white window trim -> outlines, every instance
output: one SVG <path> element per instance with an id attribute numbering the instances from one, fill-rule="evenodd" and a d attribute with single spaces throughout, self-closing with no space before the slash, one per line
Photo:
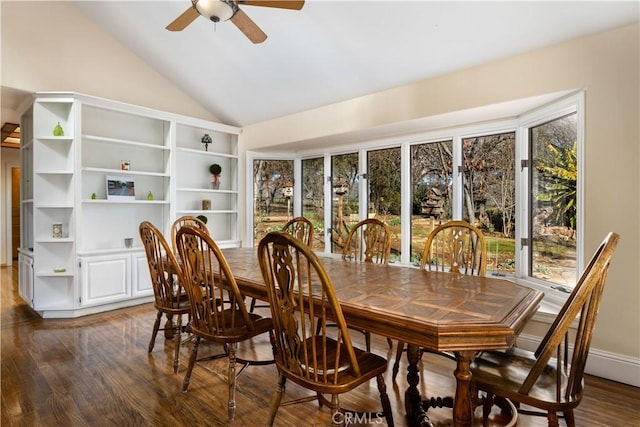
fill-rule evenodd
<path id="1" fill-rule="evenodd" d="M 576 258 L 578 275 L 583 271 L 584 207 L 584 125 L 584 91 L 577 91 L 517 116 L 441 129 L 394 136 L 357 143 L 346 146 L 334 146 L 329 150 L 306 150 L 296 153 L 274 153 L 247 152 L 247 183 L 252 183 L 253 161 L 257 159 L 295 160 L 294 171 L 296 182 L 294 193 L 295 212 L 300 212 L 301 188 L 301 159 L 324 157 L 325 172 L 325 224 L 331 224 L 332 187 L 329 178 L 331 174 L 331 157 L 342 154 L 359 153 L 359 174 L 366 173 L 367 151 L 400 147 L 402 159 L 401 168 L 402 203 L 401 210 L 401 235 L 410 236 L 411 212 L 410 149 L 412 145 L 449 140 L 453 141 L 454 153 L 453 164 L 461 164 L 462 150 L 460 142 L 463 138 L 510 132 L 515 132 L 516 144 L 516 168 L 520 168 L 521 160 L 528 158 L 528 128 L 576 111 L 577 117 L 578 171 L 577 194 L 578 211 L 576 229 L 577 233 Z M 564 302 L 568 294 L 552 289 L 551 284 L 528 276 L 528 249 L 516 251 L 516 275 L 500 277 L 545 292 L 542 313 L 556 313 Z M 516 173 L 516 203 L 518 207 L 515 235 L 516 244 L 529 235 L 528 212 L 528 189 L 528 173 Z M 367 180 L 360 179 L 359 186 L 360 218 L 366 218 L 368 214 Z M 453 197 L 460 201 L 462 182 L 459 170 L 453 170 Z M 251 214 L 247 216 L 247 236 L 253 236 L 253 190 L 247 196 L 247 206 L 251 208 Z M 400 264 L 410 265 L 410 239 L 402 239 L 402 255 Z M 453 219 L 462 219 L 462 202 L 453 211 Z M 325 226 L 325 242 L 329 242 L 330 236 Z M 330 244 L 325 244 L 325 254 L 330 254 Z"/>

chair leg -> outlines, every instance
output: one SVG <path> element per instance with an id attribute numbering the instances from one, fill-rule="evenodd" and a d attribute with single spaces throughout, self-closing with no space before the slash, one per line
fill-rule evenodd
<path id="1" fill-rule="evenodd" d="M 153 328 L 151 339 L 148 346 L 148 353 L 151 353 L 154 347 L 156 338 L 158 333 L 161 321 L 161 319 L 163 312 L 159 311 L 158 310 L 156 319 Z"/>
<path id="2" fill-rule="evenodd" d="M 569 409 L 565 411 L 564 410 L 564 415 L 567 426 L 568 427 L 575 427 L 575 420 L 574 416 L 573 409 Z"/>
<path id="3" fill-rule="evenodd" d="M 369 352 L 371 351 L 371 336 L 369 332 L 367 331 L 363 331 L 364 336 L 365 340 L 366 351 Z"/>
<path id="4" fill-rule="evenodd" d="M 281 374 L 279 378 L 277 391 L 272 400 L 270 407 L 270 411 L 269 420 L 267 424 L 269 427 L 273 426 L 274 421 L 286 386 L 286 377 Z"/>
<path id="5" fill-rule="evenodd" d="M 249 312 L 253 313 L 256 305 L 256 298 L 252 298 L 250 305 L 250 307 Z"/>
<path id="6" fill-rule="evenodd" d="M 230 343 L 228 346 L 229 361 L 228 372 L 228 387 L 229 391 L 228 410 L 228 417 L 229 421 L 233 421 L 235 417 L 235 412 L 236 404 L 235 400 L 236 376 L 236 355 L 237 343 Z"/>
<path id="7" fill-rule="evenodd" d="M 391 338 L 387 338 L 387 342 L 390 349 L 393 348 L 393 340 L 392 342 Z"/>
<path id="8" fill-rule="evenodd" d="M 190 382 L 191 374 L 195 364 L 197 357 L 198 349 L 201 339 L 198 335 L 195 340 L 190 357 L 189 362 L 185 376 L 183 382 L 183 387 L 181 391 L 186 392 Z"/>
<path id="9" fill-rule="evenodd" d="M 181 338 L 182 324 L 181 326 L 182 319 L 182 315 L 177 315 L 175 339 L 174 362 L 173 366 L 174 374 L 178 372 L 179 364 L 179 357 L 181 342 Z"/>
<path id="10" fill-rule="evenodd" d="M 553 411 L 549 411 L 548 414 L 548 426 L 551 427 L 559 427 L 559 422 L 558 418 L 557 413 Z"/>
<path id="11" fill-rule="evenodd" d="M 393 416 L 390 401 L 386 390 L 386 386 L 383 375 L 377 375 L 377 383 L 384 415 L 388 426 L 393 427 L 394 425 Z"/>
<path id="12" fill-rule="evenodd" d="M 395 361 L 392 370 L 392 380 L 395 381 L 399 370 L 399 366 L 402 355 L 405 347 L 405 343 L 401 341 L 398 341 L 397 345 Z"/>
<path id="13" fill-rule="evenodd" d="M 331 416 L 331 427 L 337 427 L 343 424 L 344 420 L 344 416 L 340 415 L 339 398 L 339 394 L 332 394 L 331 401 L 331 406 L 330 410 Z"/>

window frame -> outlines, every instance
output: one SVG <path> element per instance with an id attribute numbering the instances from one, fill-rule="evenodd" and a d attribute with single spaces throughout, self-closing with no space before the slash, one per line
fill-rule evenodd
<path id="1" fill-rule="evenodd" d="M 576 281 L 584 269 L 584 217 L 585 213 L 584 198 L 585 167 L 584 158 L 585 147 L 584 134 L 585 127 L 584 112 L 584 92 L 580 92 L 521 115 L 516 136 L 516 168 L 524 160 L 528 161 L 529 169 L 533 163 L 530 157 L 530 144 L 529 137 L 531 128 L 570 114 L 576 113 L 577 133 L 576 137 L 577 151 L 577 165 L 576 202 L 578 207 L 576 218 Z M 523 285 L 545 292 L 545 302 L 551 306 L 559 308 L 567 298 L 568 294 L 557 289 L 552 288 L 555 284 L 534 278 L 530 274 L 531 265 L 529 261 L 531 246 L 531 225 L 529 200 L 527 192 L 530 184 L 530 171 L 516 174 L 516 199 L 518 220 L 516 224 L 516 243 L 528 238 L 529 243 L 525 249 L 521 249 L 516 254 L 516 282 Z"/>
<path id="2" fill-rule="evenodd" d="M 518 247 L 523 238 L 528 238 L 530 229 L 530 209 L 528 197 L 529 171 L 524 171 L 521 165 L 523 160 L 529 160 L 529 129 L 571 113 L 576 113 L 577 137 L 577 161 L 578 179 L 577 183 L 576 254 L 576 280 L 584 267 L 584 183 L 585 179 L 584 164 L 585 144 L 584 91 L 577 91 L 534 109 L 498 119 L 475 123 L 462 123 L 457 126 L 374 139 L 348 144 L 300 151 L 295 153 L 274 153 L 247 152 L 247 182 L 252 183 L 252 167 L 254 159 L 267 159 L 294 160 L 294 212 L 301 212 L 301 163 L 303 159 L 324 157 L 325 193 L 325 224 L 331 224 L 332 191 L 331 186 L 331 157 L 343 154 L 358 153 L 360 176 L 367 173 L 367 152 L 381 149 L 400 148 L 401 162 L 401 236 L 411 236 L 411 146 L 419 144 L 449 140 L 453 141 L 453 160 L 454 164 L 452 197 L 459 201 L 453 205 L 453 219 L 462 219 L 462 171 L 458 169 L 462 159 L 462 140 L 466 138 L 509 132 L 515 132 L 515 169 L 516 207 L 515 242 Z M 551 312 L 557 311 L 569 294 L 553 288 L 554 284 L 530 276 L 529 251 L 530 245 L 516 250 L 516 270 L 514 274 L 500 277 L 545 292 L 544 305 L 548 305 Z M 360 178 L 360 219 L 366 218 L 368 203 L 368 182 Z M 401 256 L 400 265 L 411 265 L 410 239 L 404 238 L 401 243 Z M 247 220 L 248 237 L 252 235 L 253 213 L 252 193 L 246 199 L 252 208 Z M 331 256 L 331 244 L 326 244 L 323 255 Z M 326 240 L 329 235 L 327 227 L 324 232 Z"/>

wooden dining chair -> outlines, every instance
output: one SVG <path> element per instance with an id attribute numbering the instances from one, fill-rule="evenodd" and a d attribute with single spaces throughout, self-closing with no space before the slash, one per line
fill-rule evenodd
<path id="1" fill-rule="evenodd" d="M 270 334 L 272 330 L 272 319 L 248 312 L 235 279 L 220 249 L 210 236 L 202 229 L 186 225 L 179 229 L 176 236 L 177 247 L 183 264 L 184 287 L 187 293 L 191 307 L 191 319 L 188 328 L 195 338 L 182 388 L 185 393 L 189 386 L 193 369 L 196 363 L 221 357 L 219 354 L 198 358 L 199 345 L 203 340 L 223 345 L 228 359 L 228 415 L 231 422 L 235 417 L 235 387 L 237 374 L 236 367 L 237 362 L 243 365 L 240 373 L 247 365 L 263 365 L 275 362 L 271 360 L 244 360 L 236 356 L 237 344 L 262 334 Z"/>
<path id="2" fill-rule="evenodd" d="M 384 415 L 388 425 L 393 427 L 393 418 L 384 380 L 387 361 L 381 356 L 353 347 L 343 314 L 331 281 L 318 257 L 302 242 L 283 232 L 271 232 L 259 242 L 258 258 L 262 274 L 267 288 L 273 321 L 275 338 L 274 353 L 279 375 L 278 389 L 271 404 L 268 425 L 273 425 L 285 388 L 285 382 L 289 380 L 316 393 L 303 401 L 316 400 L 323 394 L 331 394 L 331 423 L 336 426 L 342 419 L 338 396 L 376 377 Z M 337 328 L 330 331 L 325 325 L 328 318 L 336 323 Z M 320 331 L 316 333 L 316 324 L 320 324 Z"/>
<path id="3" fill-rule="evenodd" d="M 343 260 L 353 262 L 367 262 L 385 265 L 388 265 L 390 256 L 391 244 L 391 236 L 389 227 L 379 219 L 373 218 L 368 218 L 357 223 L 348 233 L 341 255 Z M 364 335 L 367 352 L 371 350 L 371 337 L 368 331 L 359 329 L 355 329 Z M 392 347 L 392 341 L 388 339 L 389 346 Z"/>
<path id="4" fill-rule="evenodd" d="M 347 261 L 366 262 L 387 265 L 390 257 L 391 243 L 391 236 L 389 227 L 379 219 L 373 218 L 368 218 L 357 223 L 348 233 L 342 253 L 342 259 Z"/>
<path id="5" fill-rule="evenodd" d="M 519 412 L 531 415 L 547 416 L 549 427 L 559 427 L 558 412 L 562 413 L 568 427 L 575 426 L 573 410 L 580 404 L 584 389 L 583 377 L 593 332 L 610 262 L 619 239 L 619 235 L 612 232 L 607 235 L 597 250 L 538 347 L 533 352 L 514 347 L 506 351 L 484 351 L 473 361 L 470 367 L 472 374 L 472 389 L 487 393 L 484 397 L 477 396 L 478 402 L 484 404 L 483 417 L 487 417 L 495 400 L 494 397 L 506 398 L 520 406 L 524 404 L 538 409 L 540 411 L 528 411 L 520 407 Z M 575 331 L 570 330 L 573 324 L 577 325 Z"/>
<path id="6" fill-rule="evenodd" d="M 420 268 L 424 270 L 435 271 L 442 271 L 454 274 L 463 274 L 481 276 L 486 276 L 487 252 L 485 239 L 481 230 L 466 221 L 449 221 L 434 228 L 428 235 L 421 257 Z M 394 364 L 392 370 L 392 377 L 394 381 L 399 369 L 399 365 L 406 343 L 398 342 Z M 451 359 L 456 359 L 451 353 L 439 353 Z"/>
<path id="7" fill-rule="evenodd" d="M 480 229 L 465 221 L 447 221 L 437 227 L 428 235 L 421 257 L 420 268 L 432 271 L 443 271 L 470 275 L 485 276 L 487 264 L 487 254 L 485 238 Z"/>
<path id="8" fill-rule="evenodd" d="M 295 217 L 285 223 L 286 224 L 282 227 L 282 231 L 290 234 L 307 245 L 312 248 L 314 233 L 313 223 L 307 218 L 299 216 L 300 217 Z M 267 304 L 257 305 L 256 299 L 252 298 L 250 306 L 250 312 L 253 312 L 256 307 L 268 308 Z"/>
<path id="9" fill-rule="evenodd" d="M 209 234 L 208 228 L 204 222 L 198 218 L 194 216 L 182 216 L 173 221 L 170 230 L 170 232 L 173 252 L 177 255 L 178 253 L 176 242 L 176 236 L 177 232 L 182 226 L 189 225 L 194 226 L 201 229 Z"/>
<path id="10" fill-rule="evenodd" d="M 189 299 L 182 289 L 182 271 L 171 249 L 160 231 L 149 221 L 143 221 L 139 226 L 139 234 L 144 247 L 154 295 L 154 304 L 157 314 L 148 348 L 149 354 L 153 350 L 158 331 L 163 329 L 167 338 L 175 337 L 173 373 L 177 373 L 179 365 L 179 355 L 181 343 L 182 321 L 182 315 L 190 313 Z M 167 318 L 164 328 L 160 328 L 161 320 L 163 313 Z M 175 317 L 175 324 L 172 322 Z"/>
<path id="11" fill-rule="evenodd" d="M 308 219 L 300 216 L 291 219 L 282 227 L 282 231 L 287 233 L 293 236 L 304 243 L 311 248 L 313 247 L 313 243 L 314 233 L 313 223 Z"/>

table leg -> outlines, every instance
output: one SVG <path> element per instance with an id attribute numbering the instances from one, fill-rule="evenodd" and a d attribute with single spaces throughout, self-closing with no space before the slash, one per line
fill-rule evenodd
<path id="1" fill-rule="evenodd" d="M 407 344 L 408 371 L 407 376 L 408 387 L 405 393 L 405 409 L 409 424 L 413 426 L 432 427 L 433 426 L 422 406 L 422 402 L 420 394 L 418 390 L 419 378 L 418 364 L 419 358 L 419 346 L 412 344 Z"/>
<path id="2" fill-rule="evenodd" d="M 455 427 L 466 427 L 472 425 L 473 415 L 472 401 L 470 394 L 470 383 L 472 375 L 469 368 L 470 362 L 476 357 L 477 351 L 459 351 L 455 353 L 457 364 L 454 374 L 456 378 L 456 392 L 454 400 L 453 417 Z"/>

